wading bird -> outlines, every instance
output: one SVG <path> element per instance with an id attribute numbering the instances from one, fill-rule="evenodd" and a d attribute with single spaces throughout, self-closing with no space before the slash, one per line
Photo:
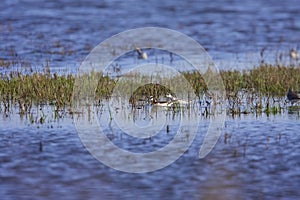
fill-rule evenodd
<path id="1" fill-rule="evenodd" d="M 179 98 L 172 96 L 169 92 L 166 96 L 171 102 L 180 104 L 182 106 L 190 104 L 189 103 L 189 102 L 184 100 L 178 99 Z"/>
<path id="2" fill-rule="evenodd" d="M 288 99 L 292 104 L 300 100 L 300 99 L 299 95 L 291 90 L 291 88 L 290 88 L 287 94 L 287 97 Z"/>
<path id="3" fill-rule="evenodd" d="M 298 60 L 299 58 L 298 52 L 294 49 L 293 48 L 290 50 L 290 54 L 288 55 L 290 55 L 290 59 L 293 60 Z"/>
<path id="4" fill-rule="evenodd" d="M 142 51 L 140 48 L 136 47 L 135 50 L 136 50 L 138 54 L 138 58 L 141 59 L 147 60 L 146 59 L 148 58 L 147 53 Z"/>
<path id="5" fill-rule="evenodd" d="M 172 106 L 174 102 L 173 102 L 170 100 L 169 99 L 165 100 L 158 100 L 156 99 L 152 96 L 150 96 L 149 99 L 152 105 L 155 106 L 167 107 L 171 107 Z"/>

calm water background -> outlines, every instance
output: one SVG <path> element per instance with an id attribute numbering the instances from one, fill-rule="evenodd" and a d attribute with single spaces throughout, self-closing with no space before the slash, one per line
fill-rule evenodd
<path id="1" fill-rule="evenodd" d="M 15 111 L 7 115 L 1 111 L 0 124 L 0 199 L 39 199 L 43 198 L 88 199 L 210 199 L 300 199 L 300 161 L 299 112 L 286 112 L 273 116 L 260 116 L 248 115 L 237 118 L 227 118 L 223 134 L 212 152 L 203 160 L 196 159 L 208 122 L 204 118 L 196 139 L 188 152 L 169 167 L 149 174 L 126 174 L 106 167 L 93 158 L 83 146 L 76 132 L 72 119 L 67 117 L 57 120 L 50 118 L 53 112 L 49 111 L 46 123 L 42 125 L 30 124 L 29 119 L 23 118 Z M 206 48 L 221 69 L 243 69 L 252 67 L 261 61 L 260 51 L 266 47 L 264 60 L 273 63 L 279 54 L 283 55 L 281 62 L 289 64 L 288 53 L 291 48 L 298 48 L 300 41 L 300 5 L 297 0 L 277 1 L 180 1 L 176 2 L 150 1 L 135 2 L 131 1 L 86 1 L 82 2 L 65 0 L 59 2 L 37 1 L 5 1 L 0 4 L 0 59 L 16 62 L 12 68 L 0 67 L 0 72 L 15 70 L 25 72 L 32 68 L 38 71 L 44 71 L 47 61 L 52 71 L 67 73 L 76 72 L 79 65 L 92 48 L 105 39 L 126 29 L 148 26 L 156 26 L 174 29 L 190 36 Z M 155 145 L 159 140 L 147 141 L 148 146 Z M 123 142 L 118 136 L 113 139 L 116 144 Z M 39 151 L 39 143 L 43 142 L 43 152 Z"/>
<path id="2" fill-rule="evenodd" d="M 211 55 L 221 69 L 244 68 L 251 68 L 261 62 L 260 51 L 265 48 L 264 59 L 269 62 L 274 63 L 281 53 L 283 63 L 288 63 L 288 53 L 290 49 L 299 47 L 300 23 L 300 6 L 297 0 L 277 1 L 255 1 L 247 0 L 242 2 L 234 0 L 226 1 L 182 1 L 178 2 L 166 1 L 97 1 L 89 0 L 83 2 L 68 0 L 54 2 L 31 0 L 6 0 L 1 2 L 0 9 L 0 59 L 19 61 L 18 70 L 23 71 L 25 66 L 30 66 L 35 70 L 42 70 L 48 62 L 53 71 L 62 71 L 71 72 L 76 71 L 80 63 L 87 55 L 91 49 L 107 38 L 120 32 L 133 28 L 152 26 L 164 27 L 179 31 L 191 37 L 200 43 Z"/>

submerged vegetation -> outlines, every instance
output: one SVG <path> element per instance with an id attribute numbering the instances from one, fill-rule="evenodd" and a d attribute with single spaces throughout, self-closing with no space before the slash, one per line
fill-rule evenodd
<path id="1" fill-rule="evenodd" d="M 46 104 L 55 105 L 58 109 L 72 104 L 72 98 L 75 79 L 76 75 L 62 75 L 46 73 L 35 73 L 24 75 L 19 72 L 12 72 L 9 74 L 4 74 L 0 75 L 0 91 L 1 111 L 7 111 L 12 105 L 19 106 L 21 114 L 29 111 L 32 105 L 37 105 Z M 255 95 L 255 99 L 260 99 L 260 101 L 254 105 L 255 109 L 260 109 L 265 108 L 264 112 L 278 112 L 279 107 L 269 107 L 269 99 L 276 97 L 284 97 L 289 88 L 293 88 L 294 90 L 298 90 L 300 86 L 300 68 L 293 66 L 277 66 L 264 64 L 250 70 L 244 71 L 220 71 L 226 91 L 227 99 L 234 102 L 230 107 L 236 112 L 248 113 L 246 111 L 233 109 L 240 100 L 239 91 L 245 91 L 253 97 Z M 96 90 L 91 90 L 98 102 L 105 98 L 109 98 L 113 91 L 116 84 L 117 80 L 96 72 L 92 72 L 94 77 L 98 80 L 98 84 Z M 193 88 L 198 97 L 206 91 L 207 87 L 203 78 L 198 72 L 186 72 L 182 74 Z M 167 88 L 162 87 L 162 92 L 156 84 L 149 84 L 144 87 L 139 88 L 139 90 L 134 92 L 130 99 L 131 103 L 140 96 L 158 96 L 170 92 Z M 85 90 L 90 90 L 89 81 L 83 81 Z M 88 80 L 89 75 L 81 75 L 87 77 L 81 80 Z M 253 103 L 248 98 L 249 104 Z M 262 101 L 265 97 L 268 101 Z M 267 105 L 262 105 L 264 103 Z"/>

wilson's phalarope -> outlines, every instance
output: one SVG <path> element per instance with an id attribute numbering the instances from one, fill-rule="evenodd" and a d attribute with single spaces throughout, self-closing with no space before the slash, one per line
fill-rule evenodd
<path id="1" fill-rule="evenodd" d="M 159 101 L 152 96 L 150 96 L 149 99 L 152 105 L 155 106 L 168 107 L 172 106 L 173 102 L 169 100 L 161 100 Z"/>
<path id="2" fill-rule="evenodd" d="M 182 106 L 190 104 L 189 103 L 189 102 L 184 100 L 178 99 L 179 98 L 172 96 L 169 92 L 166 96 L 167 98 L 171 100 L 171 102 L 180 104 Z"/>
<path id="3" fill-rule="evenodd" d="M 288 55 L 290 55 L 290 59 L 294 60 L 298 60 L 299 58 L 298 52 L 294 49 L 293 48 L 290 50 L 290 54 Z"/>
<path id="4" fill-rule="evenodd" d="M 146 60 L 148 57 L 145 51 L 144 53 L 140 48 L 137 47 L 135 48 L 138 54 L 138 58 L 141 59 L 142 59 Z"/>

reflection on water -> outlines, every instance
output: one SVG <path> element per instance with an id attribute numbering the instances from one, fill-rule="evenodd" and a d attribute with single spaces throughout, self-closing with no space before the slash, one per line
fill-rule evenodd
<path id="1" fill-rule="evenodd" d="M 228 117 L 221 137 L 212 152 L 203 159 L 198 159 L 198 153 L 209 124 L 209 118 L 201 117 L 196 137 L 188 151 L 170 166 L 154 172 L 142 174 L 133 174 L 120 172 L 107 167 L 99 162 L 89 154 L 80 141 L 70 117 L 55 119 L 48 118 L 44 124 L 31 124 L 27 118 L 20 119 L 19 114 L 12 112 L 8 117 L 3 115 L 0 119 L 0 135 L 1 139 L 0 148 L 0 156 L 1 164 L 0 168 L 1 184 L 0 196 L 4 198 L 28 197 L 32 199 L 49 198 L 58 198 L 63 195 L 66 199 L 80 198 L 103 199 L 167 199 L 258 199 L 299 198 L 300 167 L 299 152 L 300 144 L 298 133 L 300 126 L 298 113 L 291 113 L 285 112 L 281 114 L 268 116 L 264 115 L 256 116 L 249 114 L 234 118 Z M 169 132 L 163 127 L 161 132 L 150 139 L 144 139 L 143 143 L 137 144 L 125 137 L 128 137 L 113 124 L 114 132 L 109 132 L 111 141 L 116 145 L 131 147 L 136 150 L 139 145 L 148 150 L 154 147 L 163 146 L 165 142 L 171 140 L 175 133 L 178 119 L 177 115 L 166 115 L 166 111 L 162 111 L 159 119 L 165 118 L 170 126 Z M 85 120 L 85 115 L 74 115 L 74 119 L 80 121 Z M 40 148 L 40 141 L 43 145 L 42 152 Z M 45 113 L 51 114 L 51 110 Z"/>

